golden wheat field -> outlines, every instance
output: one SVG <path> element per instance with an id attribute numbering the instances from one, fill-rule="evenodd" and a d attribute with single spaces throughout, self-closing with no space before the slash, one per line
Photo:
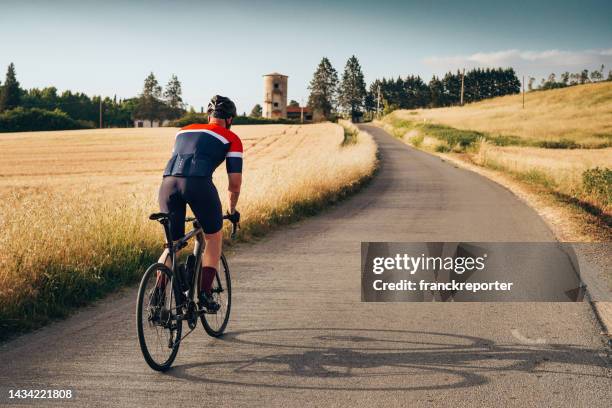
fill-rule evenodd
<path id="1" fill-rule="evenodd" d="M 160 225 L 147 220 L 147 215 L 158 210 L 157 193 L 162 171 L 172 149 L 176 129 L 118 129 L 1 134 L 0 139 L 0 287 L 0 321 L 24 311 L 29 321 L 63 314 L 64 306 L 77 304 L 119 284 L 134 280 L 144 264 L 150 261 L 161 248 L 163 236 Z M 242 236 L 247 237 L 264 232 L 275 224 L 294 219 L 355 186 L 372 173 L 376 162 L 376 146 L 367 134 L 359 134 L 359 143 L 343 146 L 344 132 L 342 126 L 328 124 L 295 125 L 236 126 L 234 130 L 242 139 L 245 151 L 243 188 L 238 208 L 242 214 Z M 215 176 L 215 183 L 225 206 L 227 179 L 222 165 Z M 18 326 L 14 320 L 8 327 Z"/>
<path id="2" fill-rule="evenodd" d="M 495 98 L 459 107 L 397 111 L 393 114 L 400 118 L 413 121 L 426 121 L 442 124 L 460 129 L 481 131 L 495 135 L 508 135 L 535 140 L 558 141 L 562 139 L 569 139 L 585 145 L 596 146 L 610 142 L 612 138 L 612 82 L 602 82 L 546 91 L 528 92 L 525 96 L 525 109 L 522 108 L 522 95 L 512 95 Z"/>

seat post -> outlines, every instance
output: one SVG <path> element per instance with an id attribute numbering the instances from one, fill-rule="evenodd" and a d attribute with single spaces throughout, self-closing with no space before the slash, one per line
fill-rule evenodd
<path id="1" fill-rule="evenodd" d="M 169 219 L 165 219 L 160 222 L 164 226 L 164 230 L 166 242 L 168 244 L 168 248 L 172 251 L 172 243 L 173 243 L 171 234 L 170 221 Z"/>

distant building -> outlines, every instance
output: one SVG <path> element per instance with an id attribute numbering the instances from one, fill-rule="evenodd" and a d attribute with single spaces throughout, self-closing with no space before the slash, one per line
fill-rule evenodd
<path id="1" fill-rule="evenodd" d="M 313 116 L 311 110 L 307 107 L 292 106 L 288 106 L 286 110 L 287 110 L 287 118 L 298 121 L 302 121 L 302 111 L 303 113 L 303 122 L 312 122 Z"/>
<path id="2" fill-rule="evenodd" d="M 134 127 L 141 128 L 153 128 L 158 127 L 165 126 L 170 122 L 167 120 L 160 121 L 156 120 L 152 121 L 147 119 L 135 119 L 134 122 Z"/>
<path id="3" fill-rule="evenodd" d="M 287 92 L 288 76 L 275 72 L 263 76 L 264 80 L 264 91 L 263 112 L 262 117 L 271 119 L 287 118 Z"/>

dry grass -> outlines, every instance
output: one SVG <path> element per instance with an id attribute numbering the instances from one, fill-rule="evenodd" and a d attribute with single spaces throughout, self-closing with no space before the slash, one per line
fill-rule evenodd
<path id="1" fill-rule="evenodd" d="M 612 148 L 598 149 L 581 149 L 563 150 L 525 147 L 504 147 L 494 146 L 482 140 L 469 155 L 476 164 L 518 174 L 536 173 L 542 175 L 553 189 L 563 194 L 574 195 L 581 193 L 583 180 L 582 176 L 585 170 L 597 167 L 605 167 L 611 165 L 612 155 Z"/>
<path id="2" fill-rule="evenodd" d="M 484 132 L 494 136 L 516 136 L 527 141 L 560 141 L 564 139 L 571 140 L 582 145 L 593 147 L 604 145 L 610 146 L 612 142 L 612 81 L 553 90 L 532 92 L 527 93 L 525 99 L 525 109 L 522 109 L 522 95 L 514 95 L 496 98 L 467 105 L 463 107 L 456 107 L 407 111 L 397 111 L 393 114 L 400 119 L 418 122 L 426 121 L 449 126 L 459 129 Z"/>
<path id="3" fill-rule="evenodd" d="M 584 191 L 583 180 L 583 174 L 586 170 L 598 167 L 604 168 L 612 164 L 612 148 L 590 150 L 582 149 L 565 150 L 522 147 L 500 147 L 491 145 L 485 141 L 481 141 L 474 152 L 469 153 L 470 157 L 476 164 L 532 179 L 550 189 L 563 195 L 579 199 L 601 209 L 605 213 L 611 213 L 610 202 L 604 201 Z"/>
<path id="4" fill-rule="evenodd" d="M 162 230 L 158 224 L 147 220 L 147 214 L 158 210 L 157 195 L 162 170 L 171 151 L 176 129 L 128 129 L 4 134 L 0 136 L 0 248 L 0 324 L 13 330 L 43 323 L 47 318 L 64 314 L 69 307 L 86 302 L 121 284 L 134 281 L 142 269 L 161 250 Z M 302 125 L 235 126 L 245 148 L 244 183 L 239 208 L 243 216 L 243 238 L 261 234 L 276 224 L 290 221 L 312 212 L 356 186 L 374 172 L 376 147 L 369 136 L 360 134 L 358 143 L 343 147 L 343 128 L 334 124 Z M 225 205 L 227 177 L 221 168 L 214 179 Z"/>

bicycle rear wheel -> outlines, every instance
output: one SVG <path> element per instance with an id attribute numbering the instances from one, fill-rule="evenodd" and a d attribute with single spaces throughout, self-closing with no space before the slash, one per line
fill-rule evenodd
<path id="1" fill-rule="evenodd" d="M 165 371 L 170 368 L 178 352 L 182 330 L 182 321 L 177 320 L 177 301 L 172 289 L 174 283 L 171 270 L 164 264 L 157 263 L 150 266 L 144 274 L 139 288 L 137 304 L 137 324 L 139 344 L 145 360 L 152 369 L 159 371 Z M 158 275 L 165 277 L 166 285 L 157 285 Z"/>
<path id="2" fill-rule="evenodd" d="M 216 276 L 212 286 L 212 294 L 213 298 L 220 306 L 219 310 L 214 313 L 206 313 L 201 315 L 201 322 L 207 334 L 213 337 L 218 337 L 222 335 L 228 323 L 231 309 L 231 282 L 229 266 L 223 253 L 221 256 L 221 270 L 217 272 Z"/>

